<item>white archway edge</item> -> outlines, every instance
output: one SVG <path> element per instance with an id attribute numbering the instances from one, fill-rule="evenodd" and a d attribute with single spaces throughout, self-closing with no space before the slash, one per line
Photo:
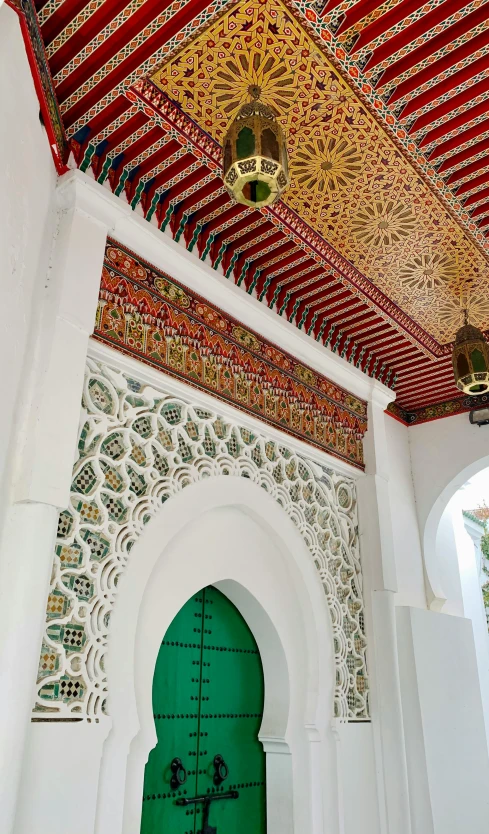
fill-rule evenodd
<path id="1" fill-rule="evenodd" d="M 443 557 L 442 549 L 437 541 L 438 534 L 442 517 L 450 502 L 459 489 L 476 474 L 489 466 L 489 455 L 485 455 L 472 462 L 460 470 L 442 490 L 432 506 L 427 516 L 422 538 L 427 585 L 427 589 L 429 606 L 432 610 L 441 611 L 447 599 L 441 578 L 442 572 L 440 561 Z"/>
<path id="2" fill-rule="evenodd" d="M 255 635 L 261 653 L 265 677 L 266 701 L 261 735 L 267 755 L 268 831 L 273 834 L 336 832 L 338 823 L 335 747 L 329 726 L 334 694 L 334 662 L 331 624 L 320 580 L 300 534 L 276 502 L 255 484 L 231 477 L 222 477 L 191 485 L 165 505 L 149 524 L 135 545 L 120 587 L 111 627 L 107 668 L 113 726 L 103 754 L 96 833 L 127 834 L 139 831 L 144 765 L 156 740 L 151 701 L 151 685 L 157 653 L 165 631 L 186 600 L 201 587 L 215 583 L 237 605 Z M 311 748 L 321 746 L 320 767 L 311 767 L 318 754 Z M 322 808 L 318 814 L 317 801 L 322 794 Z"/>
<path id="3" fill-rule="evenodd" d="M 446 600 L 446 596 L 436 550 L 436 538 L 441 518 L 449 502 L 457 490 L 476 473 L 489 465 L 489 431 L 470 424 L 467 412 L 449 418 L 437 420 L 409 427 L 409 446 L 420 537 L 423 549 L 427 600 L 430 608 L 436 611 L 442 610 Z"/>

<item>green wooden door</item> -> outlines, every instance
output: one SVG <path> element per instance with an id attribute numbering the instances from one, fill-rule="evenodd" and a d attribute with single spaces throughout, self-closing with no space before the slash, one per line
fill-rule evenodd
<path id="1" fill-rule="evenodd" d="M 218 834 L 266 834 L 265 757 L 258 736 L 262 716 L 264 695 L 262 667 L 256 643 L 247 625 L 234 605 L 213 586 L 202 590 L 186 603 L 170 626 L 161 645 L 156 664 L 153 685 L 153 708 L 158 741 L 149 756 L 145 771 L 142 813 L 141 834 L 211 834 L 215 828 Z M 207 831 L 203 829 L 204 803 L 177 805 L 177 801 L 237 792 L 239 797 L 212 801 L 208 807 Z M 221 776 L 228 775 L 220 784 L 217 774 L 215 756 L 224 759 L 225 766 L 220 767 Z M 186 772 L 186 782 L 176 787 L 175 776 L 180 780 L 184 777 L 183 767 Z"/>

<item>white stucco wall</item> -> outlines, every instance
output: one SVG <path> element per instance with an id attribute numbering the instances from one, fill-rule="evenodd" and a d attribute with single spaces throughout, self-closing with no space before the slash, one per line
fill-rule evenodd
<path id="1" fill-rule="evenodd" d="M 12 438 L 18 418 L 18 398 L 21 393 L 28 341 L 32 338 L 35 321 L 36 298 L 44 283 L 51 245 L 53 225 L 52 208 L 56 174 L 46 133 L 39 120 L 39 105 L 30 70 L 17 14 L 3 3 L 0 7 L 1 48 L 0 53 L 0 143 L 2 163 L 0 169 L 0 278 L 2 290 L 2 325 L 0 329 L 0 354 L 3 358 L 2 369 L 2 387 L 9 395 L 3 397 L 0 417 L 0 514 L 4 511 L 6 493 L 5 470 L 9 467 L 12 449 Z"/>
<path id="2" fill-rule="evenodd" d="M 450 497 L 476 472 L 488 465 L 483 459 L 489 456 L 489 426 L 479 427 L 470 424 L 468 413 L 409 427 L 409 436 L 413 478 L 420 528 L 424 527 L 427 517 L 436 500 L 447 487 L 452 484 Z"/>
<path id="3" fill-rule="evenodd" d="M 401 606 L 397 611 L 397 621 L 403 709 L 411 800 L 412 829 L 414 834 L 485 834 L 488 828 L 489 800 L 489 760 L 484 728 L 483 710 L 471 620 Z"/>
<path id="4" fill-rule="evenodd" d="M 389 465 L 389 491 L 392 521 L 397 581 L 396 605 L 408 605 L 422 608 L 426 607 L 426 600 L 421 549 L 411 466 L 410 441 L 410 429 L 386 414 L 385 418 Z"/>

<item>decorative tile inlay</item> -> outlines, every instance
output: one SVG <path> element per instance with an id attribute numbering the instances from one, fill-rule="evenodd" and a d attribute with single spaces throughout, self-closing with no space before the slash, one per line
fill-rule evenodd
<path id="1" fill-rule="evenodd" d="M 301 367 L 293 358 L 178 284 L 172 279 L 109 241 L 106 249 L 95 332 L 97 338 L 175 376 L 183 379 L 291 434 L 363 469 L 362 439 L 366 429 L 366 404 L 309 368 Z M 85 495 L 94 473 L 86 469 L 77 476 L 85 489 L 76 488 Z M 106 395 L 100 385 L 94 393 L 102 404 Z"/>
<path id="2" fill-rule="evenodd" d="M 88 360 L 82 406 L 83 423 L 79 440 L 79 456 L 74 467 L 70 510 L 61 513 L 47 613 L 47 624 L 41 652 L 34 716 L 55 719 L 77 718 L 94 720 L 111 711 L 105 667 L 111 613 L 117 601 L 117 587 L 135 543 L 145 527 L 168 500 L 192 483 L 217 475 L 246 477 L 276 499 L 301 533 L 320 576 L 332 622 L 336 671 L 335 714 L 344 719 L 368 719 L 368 690 L 362 576 L 359 555 L 355 482 L 342 474 L 301 457 L 279 443 L 228 420 L 213 409 L 204 408 L 144 384 L 105 365 Z M 90 506 L 97 509 L 89 515 L 83 511 L 90 491 Z"/>

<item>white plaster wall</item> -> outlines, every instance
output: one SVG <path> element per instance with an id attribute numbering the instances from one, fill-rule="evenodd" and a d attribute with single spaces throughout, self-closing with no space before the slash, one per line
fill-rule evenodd
<path id="1" fill-rule="evenodd" d="M 0 355 L 2 359 L 2 387 L 9 395 L 3 397 L 0 417 L 0 513 L 4 509 L 7 492 L 6 478 L 12 450 L 12 440 L 18 420 L 19 398 L 25 379 L 28 340 L 35 324 L 36 298 L 44 284 L 52 239 L 54 214 L 52 210 L 56 176 L 46 133 L 39 121 L 39 105 L 30 70 L 17 14 L 3 3 L 0 7 L 0 183 L 0 277 L 2 297 L 2 325 L 0 329 Z"/>
<path id="2" fill-rule="evenodd" d="M 462 617 L 466 616 L 464 609 L 457 542 L 454 527 L 454 520 L 450 502 L 444 511 L 439 523 L 435 541 L 436 559 L 439 570 L 439 577 L 445 600 L 443 607 L 443 613 Z"/>
<path id="3" fill-rule="evenodd" d="M 463 519 L 462 508 L 464 501 L 463 491 L 458 491 L 449 504 L 447 509 L 452 515 L 455 538 L 457 549 L 464 614 L 472 623 L 480 686 L 481 691 L 487 740 L 489 741 L 489 640 L 488 629 L 479 576 L 479 565 L 473 540 L 468 531 L 468 525 L 476 527 L 469 519 Z M 479 534 L 483 531 L 479 528 Z"/>
<path id="4" fill-rule="evenodd" d="M 46 723 L 30 724 L 26 747 L 22 777 L 19 794 L 15 832 L 23 834 L 67 834 L 91 834 L 94 830 L 97 791 L 103 744 L 108 732 L 108 721 L 101 724 L 72 723 Z"/>
<path id="5" fill-rule="evenodd" d="M 489 814 L 489 759 L 484 729 L 484 720 L 472 626 L 470 620 L 413 608 L 402 607 L 397 609 L 398 637 L 403 709 L 411 800 L 411 811 L 414 834 L 487 834 Z"/>
<path id="6" fill-rule="evenodd" d="M 408 428 L 411 456 L 413 480 L 421 532 L 432 507 L 443 491 L 457 478 L 457 483 L 453 485 L 452 494 L 465 483 L 468 478 L 488 464 L 481 460 L 489 455 L 489 426 L 479 427 L 470 424 L 468 413 L 412 426 Z M 467 472 L 468 467 L 473 471 Z"/>
<path id="7" fill-rule="evenodd" d="M 426 608 L 426 600 L 422 556 L 411 467 L 410 440 L 410 429 L 386 414 L 385 418 L 389 465 L 389 490 L 397 580 L 396 605 L 407 605 Z"/>
<path id="8" fill-rule="evenodd" d="M 340 786 L 340 814 L 344 825 L 343 834 L 380 834 L 381 830 L 380 826 L 373 732 L 372 723 L 339 723 L 337 734 L 339 740 L 338 751 L 338 766 Z"/>

